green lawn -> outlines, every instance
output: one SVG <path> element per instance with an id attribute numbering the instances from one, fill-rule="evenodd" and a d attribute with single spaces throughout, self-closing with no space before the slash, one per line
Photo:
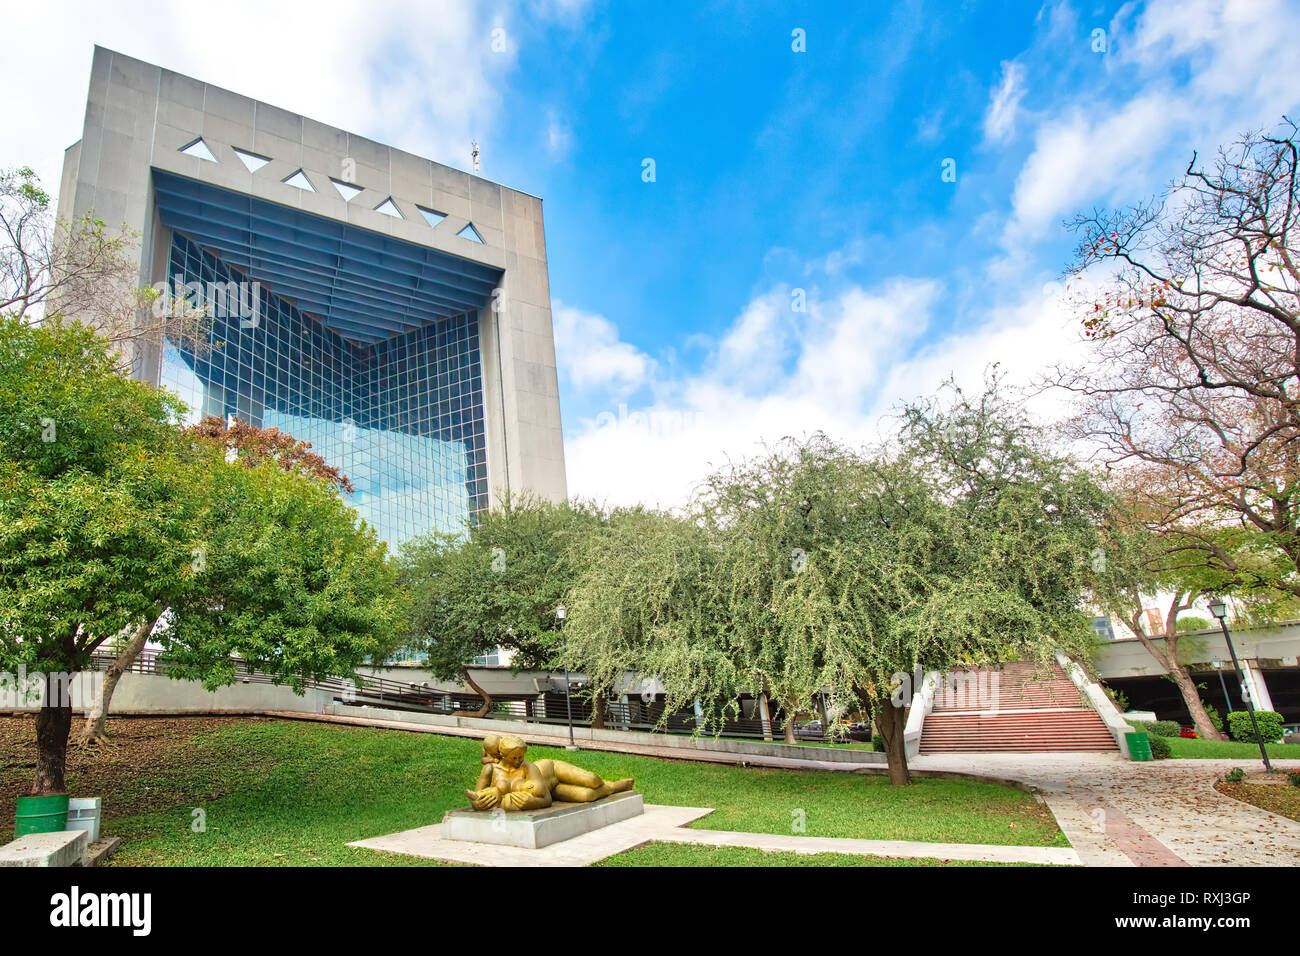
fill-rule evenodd
<path id="1" fill-rule="evenodd" d="M 1166 739 L 1170 746 L 1171 758 L 1183 758 L 1260 760 L 1259 746 L 1254 743 L 1244 743 L 1233 741 L 1212 741 L 1200 739 L 1174 737 Z M 1300 744 L 1267 744 L 1266 749 L 1270 758 L 1300 760 Z"/>
<path id="2" fill-rule="evenodd" d="M 109 728 L 122 727 L 116 748 L 70 760 L 69 790 L 104 795 L 107 834 L 125 837 L 112 865 L 431 865 L 426 861 L 344 847 L 347 842 L 438 822 L 445 810 L 467 804 L 464 793 L 478 771 L 478 740 L 294 721 L 249 720 L 111 721 Z M 924 779 L 907 788 L 891 788 L 884 777 L 847 773 L 770 770 L 667 761 L 595 751 L 574 754 L 536 746 L 528 756 L 570 759 L 609 778 L 633 775 L 647 802 L 717 808 L 697 825 L 713 829 L 787 833 L 801 820 L 806 835 L 1052 846 L 1068 845 L 1047 809 L 1024 792 L 991 784 Z M 31 770 L 0 770 L 0 786 L 13 795 L 26 786 Z M 147 760 L 133 755 L 134 735 L 149 743 Z M 204 811 L 206 831 L 194 833 L 195 809 Z M 12 739 L 26 738 L 27 729 L 19 726 Z M 11 828 L 12 809 L 3 824 Z"/>
<path id="3" fill-rule="evenodd" d="M 719 847 L 655 842 L 608 858 L 591 865 L 598 867 L 933 867 L 1034 866 L 1038 864 L 1015 864 L 962 861 L 947 861 L 931 858 L 894 858 L 833 853 L 803 854 L 788 852 L 767 852 L 746 847 Z"/>

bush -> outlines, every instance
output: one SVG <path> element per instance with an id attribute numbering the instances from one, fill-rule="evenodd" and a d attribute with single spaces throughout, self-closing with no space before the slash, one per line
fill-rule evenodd
<path id="1" fill-rule="evenodd" d="M 872 735 L 871 741 L 873 751 L 879 752 L 883 752 L 886 750 L 882 734 L 876 733 Z"/>
<path id="2" fill-rule="evenodd" d="M 1231 783 L 1241 782 L 1245 777 L 1244 771 L 1240 768 L 1234 768 L 1224 774 L 1224 781 Z"/>
<path id="3" fill-rule="evenodd" d="M 1289 783 L 1294 786 L 1300 787 L 1300 770 L 1290 770 L 1285 773 Z"/>
<path id="4" fill-rule="evenodd" d="M 1283 735 L 1283 720 L 1281 715 L 1274 711 L 1255 711 L 1255 718 L 1264 743 L 1279 741 Z M 1228 713 L 1229 733 L 1234 740 L 1251 743 L 1257 742 L 1252 729 L 1249 711 L 1233 711 Z"/>
<path id="5" fill-rule="evenodd" d="M 1201 702 L 1214 729 L 1221 732 L 1223 731 L 1223 721 L 1222 717 L 1216 708 L 1202 700 Z"/>
<path id="6" fill-rule="evenodd" d="M 1181 732 L 1181 726 L 1176 721 L 1160 720 L 1149 722 L 1130 720 L 1126 721 L 1137 730 L 1147 733 L 1149 737 L 1178 737 Z"/>
<path id="7" fill-rule="evenodd" d="M 1164 737 L 1148 735 L 1149 747 L 1154 760 L 1167 759 L 1171 756 L 1171 748 L 1169 742 Z"/>

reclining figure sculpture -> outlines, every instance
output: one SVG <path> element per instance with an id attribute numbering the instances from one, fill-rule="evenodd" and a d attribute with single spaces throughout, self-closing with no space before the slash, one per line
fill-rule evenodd
<path id="1" fill-rule="evenodd" d="M 501 808 L 505 810 L 529 810 L 550 807 L 554 799 L 566 802 L 589 803 L 615 793 L 631 790 L 634 782 L 631 777 L 608 783 L 598 775 L 563 761 L 544 759 L 534 763 L 523 758 L 528 746 L 518 737 L 490 735 L 483 739 L 482 769 L 473 790 L 466 790 L 474 810 L 485 811 Z"/>

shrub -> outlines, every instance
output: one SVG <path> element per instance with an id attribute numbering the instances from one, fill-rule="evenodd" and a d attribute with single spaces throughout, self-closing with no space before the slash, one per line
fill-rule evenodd
<path id="1" fill-rule="evenodd" d="M 1181 732 L 1181 726 L 1178 722 L 1169 720 L 1158 720 L 1148 725 L 1149 729 L 1149 733 L 1161 737 L 1178 737 Z"/>
<path id="2" fill-rule="evenodd" d="M 1202 700 L 1201 702 L 1213 727 L 1218 731 L 1222 732 L 1223 728 L 1223 721 L 1222 717 L 1216 708 Z"/>
<path id="3" fill-rule="evenodd" d="M 1171 755 L 1171 748 L 1168 740 L 1161 736 L 1148 735 L 1149 746 L 1153 759 L 1168 759 Z"/>
<path id="4" fill-rule="evenodd" d="M 1294 786 L 1300 787 L 1300 770 L 1290 770 L 1286 772 L 1287 779 L 1290 784 Z"/>
<path id="5" fill-rule="evenodd" d="M 1244 771 L 1240 768 L 1234 768 L 1224 774 L 1224 782 L 1234 783 L 1241 782 L 1245 777 Z"/>
<path id="6" fill-rule="evenodd" d="M 1147 733 L 1149 737 L 1176 737 L 1180 735 L 1182 727 L 1176 721 L 1162 720 L 1151 722 L 1128 720 L 1127 722 L 1137 730 Z"/>
<path id="7" fill-rule="evenodd" d="M 882 734 L 876 733 L 872 735 L 871 741 L 873 751 L 880 752 L 885 752 L 885 746 Z"/>
<path id="8" fill-rule="evenodd" d="M 1256 711 L 1255 716 L 1259 731 L 1265 743 L 1278 741 L 1283 735 L 1283 720 L 1281 715 L 1274 711 Z M 1233 711 L 1228 713 L 1229 732 L 1234 740 L 1252 743 L 1256 742 L 1248 711 Z"/>

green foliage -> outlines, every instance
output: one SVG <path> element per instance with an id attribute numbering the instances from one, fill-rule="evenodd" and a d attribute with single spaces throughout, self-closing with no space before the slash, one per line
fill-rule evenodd
<path id="1" fill-rule="evenodd" d="M 1265 743 L 1280 741 L 1283 735 L 1283 719 L 1280 713 L 1273 711 L 1256 710 L 1255 719 L 1260 735 Z M 1250 713 L 1244 710 L 1239 711 L 1230 711 L 1227 715 L 1230 735 L 1234 740 L 1252 743 L 1258 743 L 1251 721 Z"/>
<path id="2" fill-rule="evenodd" d="M 575 574 L 569 556 L 577 539 L 601 526 L 605 519 L 595 507 L 581 503 L 557 504 L 529 498 L 516 498 L 501 502 L 461 534 L 433 534 L 408 542 L 400 556 L 400 580 L 412 595 L 412 615 L 404 638 L 407 647 L 428 653 L 427 665 L 439 679 L 458 679 L 472 660 L 498 646 L 515 651 L 515 667 L 547 667 L 554 662 L 558 631 L 556 612 Z"/>
<path id="3" fill-rule="evenodd" d="M 301 691 L 307 680 L 331 676 L 349 676 L 367 660 L 382 659 L 404 624 L 405 596 L 396 586 L 396 571 L 374 529 L 357 526 L 355 514 L 329 485 L 278 467 L 245 468 L 215 460 L 203 519 L 203 568 L 189 576 L 191 587 L 173 604 L 170 625 L 160 636 L 174 676 L 200 679 L 210 688 L 235 680 L 231 655 L 240 656 Z"/>
<path id="4" fill-rule="evenodd" d="M 1150 750 L 1153 758 L 1157 760 L 1164 759 L 1168 759 L 1171 755 L 1171 749 L 1170 744 L 1167 738 L 1163 736 L 1149 735 L 1148 738 Z"/>
<path id="5" fill-rule="evenodd" d="M 1176 623 L 1176 629 L 1178 633 L 1206 630 L 1212 627 L 1211 622 L 1207 619 L 1195 616 L 1180 616 Z"/>
<path id="6" fill-rule="evenodd" d="M 27 324 L 14 318 L 0 318 L 0 671 L 72 672 L 84 668 L 95 650 L 127 629 L 152 623 L 167 611 L 167 627 L 156 637 L 176 664 L 172 674 L 201 680 L 210 688 L 235 679 L 230 654 L 240 654 L 299 689 L 308 678 L 351 675 L 358 664 L 389 646 L 400 622 L 403 602 L 383 546 L 341 501 L 333 484 L 284 467 L 251 467 L 225 460 L 225 448 L 177 427 L 182 405 L 166 393 L 117 374 L 108 343 L 78 323 Z M 60 791 L 66 736 L 46 735 L 40 741 L 37 789 Z"/>
<path id="7" fill-rule="evenodd" d="M 1212 725 L 1216 730 L 1221 732 L 1223 729 L 1223 719 L 1217 708 L 1213 707 L 1202 700 L 1202 704 L 1206 711 Z"/>
<path id="8" fill-rule="evenodd" d="M 1242 782 L 1245 778 L 1245 772 L 1240 768 L 1234 768 L 1224 773 L 1224 781 L 1231 783 Z"/>
<path id="9" fill-rule="evenodd" d="M 1147 733 L 1149 737 L 1159 737 L 1163 738 L 1178 737 L 1181 732 L 1181 725 L 1175 721 L 1161 720 L 1150 722 L 1145 721 L 1127 720 L 1130 725 L 1136 729 Z"/>
<path id="10" fill-rule="evenodd" d="M 813 696 L 825 689 L 832 724 L 868 701 L 876 708 L 887 706 L 902 673 L 976 666 L 1016 655 L 1048 659 L 1053 645 L 1086 654 L 1091 628 L 1080 607 L 1105 496 L 1085 474 L 1044 447 L 1038 430 L 993 385 L 973 402 L 953 388 L 949 402 L 908 407 L 896 446 L 866 453 L 843 447 L 818 434 L 803 440 L 787 439 L 755 459 L 730 465 L 708 477 L 686 516 L 639 513 L 631 523 L 613 522 L 583 554 L 571 595 L 570 649 L 584 661 L 597 662 L 593 680 L 610 688 L 628 671 L 660 677 L 667 689 L 669 711 L 699 703 L 718 718 L 740 694 L 766 691 L 790 713 L 813 709 Z"/>
<path id="11" fill-rule="evenodd" d="M 1178 722 L 1169 720 L 1157 720 L 1147 725 L 1150 733 L 1160 737 L 1166 738 L 1179 736 L 1181 732 L 1181 726 Z"/>
<path id="12" fill-rule="evenodd" d="M 116 375 L 102 342 L 83 326 L 36 327 L 0 317 L 0 668 L 11 670 L 21 663 L 30 670 L 67 671 L 79 669 L 97 646 L 139 618 L 157 613 L 184 587 L 192 559 L 192 517 L 196 511 L 195 485 L 199 472 L 168 419 L 178 406 L 166 394 Z"/>

